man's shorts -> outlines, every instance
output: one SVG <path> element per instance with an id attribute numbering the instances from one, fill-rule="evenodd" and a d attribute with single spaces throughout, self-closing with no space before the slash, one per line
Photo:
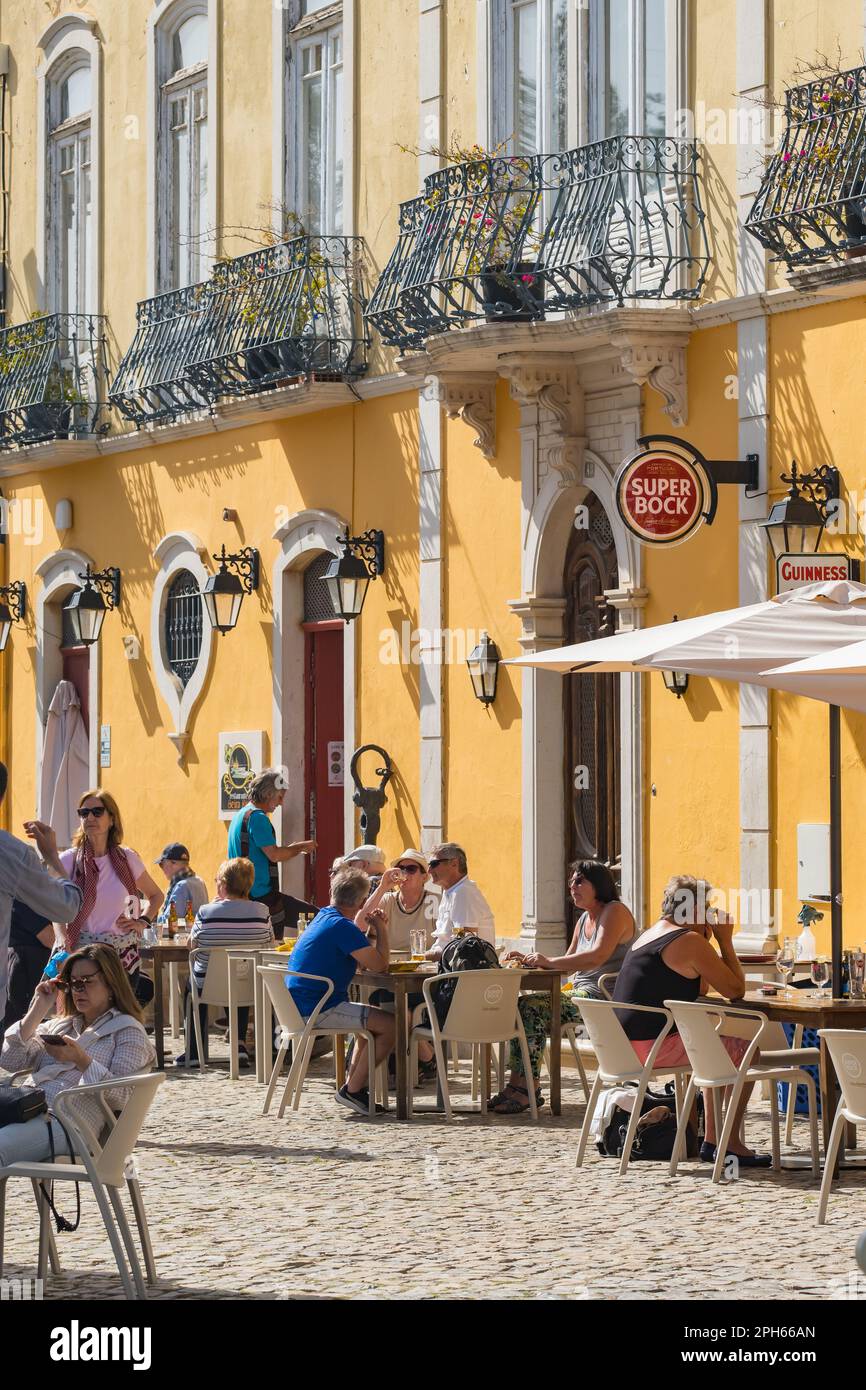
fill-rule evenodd
<path id="1" fill-rule="evenodd" d="M 328 1009 L 323 1010 L 316 1019 L 315 1028 L 321 1027 L 348 1032 L 359 1030 L 366 1030 L 370 1006 L 349 1001 L 345 1001 Z"/>

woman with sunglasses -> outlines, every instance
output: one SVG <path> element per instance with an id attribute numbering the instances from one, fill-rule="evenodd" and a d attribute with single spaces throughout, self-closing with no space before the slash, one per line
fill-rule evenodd
<path id="1" fill-rule="evenodd" d="M 638 935 L 632 912 L 619 900 L 619 892 L 610 870 L 601 862 L 580 860 L 571 865 L 569 888 L 578 916 L 568 952 L 559 957 L 549 957 L 540 953 L 522 954 L 513 950 L 505 957 L 527 967 L 555 971 L 573 977 L 573 992 L 561 1001 L 562 1024 L 580 1021 L 579 1005 L 573 1001 L 580 998 L 605 998 L 598 981 L 607 973 L 618 973 L 632 943 Z M 525 1028 L 538 1106 L 544 1103 L 538 1082 L 541 1062 L 551 1024 L 549 995 L 540 993 L 522 995 L 518 1004 Z M 511 1076 L 507 1087 L 490 1102 L 495 1112 L 508 1114 L 521 1113 L 529 1108 L 528 1088 L 516 1039 L 510 1049 Z"/>
<path id="2" fill-rule="evenodd" d="M 0 1056 L 0 1066 L 11 1072 L 29 1070 L 32 1084 L 44 1090 L 49 1107 L 59 1092 L 150 1071 L 155 1054 L 141 1021 L 141 1012 L 117 954 L 107 946 L 91 944 L 68 956 L 55 979 L 41 980 L 26 1015 L 8 1029 Z M 57 1156 L 68 1153 L 68 1141 L 59 1125 L 44 1114 L 23 1123 L 0 1126 L 0 1168 L 18 1161 L 42 1161 L 51 1158 L 52 1148 Z M 100 1101 L 84 1094 L 75 1114 L 98 1135 L 106 1123 Z M 121 1086 L 105 1093 L 109 1107 L 120 1109 L 128 1093 Z M 44 1022 L 53 1012 L 59 995 L 62 1014 Z"/>
<path id="3" fill-rule="evenodd" d="M 113 797 L 104 791 L 92 790 L 82 795 L 77 809 L 80 825 L 74 836 L 72 848 L 61 854 L 60 859 L 66 873 L 82 889 L 83 901 L 79 914 L 66 926 L 55 925 L 55 938 L 61 949 L 71 952 L 84 945 L 95 943 L 111 946 L 117 952 L 141 1002 L 146 1003 L 152 995 L 151 982 L 141 977 L 139 947 L 141 931 L 154 919 L 163 899 L 163 894 L 145 869 L 142 859 L 134 850 L 122 844 L 123 832 L 119 809 Z M 146 912 L 140 912 L 140 898 L 147 899 Z"/>

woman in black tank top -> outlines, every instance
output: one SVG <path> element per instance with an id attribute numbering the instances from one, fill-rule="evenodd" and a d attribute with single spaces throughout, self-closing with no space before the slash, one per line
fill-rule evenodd
<path id="1" fill-rule="evenodd" d="M 739 999 L 745 991 L 745 977 L 732 945 L 733 923 L 726 918 L 710 924 L 706 905 L 713 891 L 707 882 L 688 876 L 676 876 L 665 887 L 660 918 L 628 951 L 614 989 L 614 1000 L 626 1006 L 616 1013 L 640 1060 L 645 1061 L 664 1026 L 664 1017 L 628 1008 L 629 1004 L 662 1009 L 665 999 L 693 1002 L 699 997 L 703 983 L 727 999 Z M 770 1166 L 770 1155 L 756 1154 L 745 1145 L 741 1130 L 743 1116 L 752 1087 L 746 1087 L 739 1105 L 728 1153 L 736 1155 L 741 1166 Z M 679 1036 L 673 1030 L 665 1039 L 656 1058 L 656 1066 L 687 1064 L 688 1059 Z M 715 1120 L 712 1096 L 705 1094 L 706 1139 L 700 1157 L 708 1162 L 715 1159 Z M 746 1039 L 722 1036 L 721 1040 L 735 1063 L 739 1066 L 748 1044 Z M 720 947 L 720 955 L 708 943 L 714 935 Z"/>

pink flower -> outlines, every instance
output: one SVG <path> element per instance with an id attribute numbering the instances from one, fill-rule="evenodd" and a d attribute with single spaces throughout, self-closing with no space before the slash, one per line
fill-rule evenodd
<path id="1" fill-rule="evenodd" d="M 791 154 L 789 152 L 785 152 L 782 157 L 783 162 L 789 162 L 791 158 Z"/>
<path id="2" fill-rule="evenodd" d="M 529 274 L 523 274 L 521 277 L 522 282 L 528 284 L 534 283 L 535 277 Z"/>

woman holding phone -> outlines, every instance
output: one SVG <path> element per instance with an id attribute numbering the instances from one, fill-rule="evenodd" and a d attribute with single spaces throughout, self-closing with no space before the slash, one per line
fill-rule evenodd
<path id="1" fill-rule="evenodd" d="M 65 872 L 81 888 L 83 900 L 80 912 L 69 924 L 54 927 L 59 948 L 70 952 L 90 943 L 106 944 L 117 952 L 140 1001 L 146 1004 L 152 996 L 152 983 L 141 976 L 139 948 L 141 931 L 154 920 L 164 896 L 145 868 L 142 859 L 134 850 L 122 844 L 123 832 L 119 809 L 113 797 L 104 791 L 94 790 L 82 795 L 77 809 L 80 825 L 73 838 L 73 847 L 59 857 Z M 146 911 L 141 913 L 141 898 L 147 899 Z"/>
<path id="2" fill-rule="evenodd" d="M 150 1071 L 156 1053 L 141 1023 L 141 1011 L 117 953 L 108 946 L 91 944 L 68 956 L 55 979 L 43 979 L 37 987 L 27 1014 L 7 1030 L 0 1058 L 0 1067 L 12 1072 L 29 1070 L 32 1084 L 44 1090 L 49 1107 L 58 1092 Z M 0 1127 L 0 1169 L 13 1162 L 49 1160 L 52 1150 L 59 1156 L 69 1151 L 62 1128 L 45 1114 L 28 1121 Z M 99 1100 L 83 1096 L 78 1112 L 84 1122 L 98 1134 L 106 1122 Z M 121 1084 L 106 1093 L 108 1105 L 119 1109 L 127 1094 Z M 54 1010 L 59 993 L 62 1015 L 45 1021 Z"/>

